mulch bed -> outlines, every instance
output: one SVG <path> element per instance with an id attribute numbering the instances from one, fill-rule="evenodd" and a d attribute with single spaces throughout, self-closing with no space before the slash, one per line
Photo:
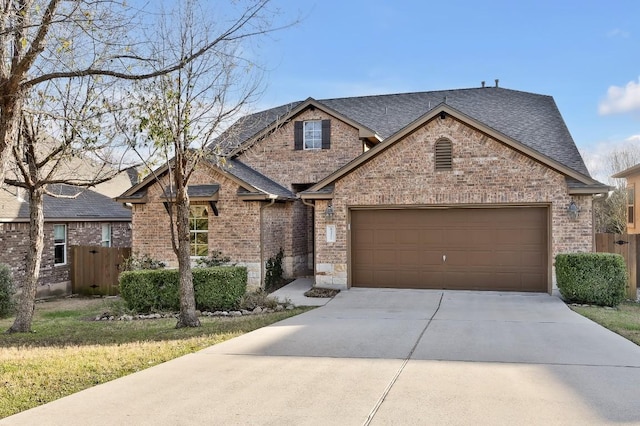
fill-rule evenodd
<path id="1" fill-rule="evenodd" d="M 322 298 L 331 298 L 333 297 L 340 292 L 340 290 L 320 288 L 316 288 L 314 287 L 303 294 L 307 297 Z"/>

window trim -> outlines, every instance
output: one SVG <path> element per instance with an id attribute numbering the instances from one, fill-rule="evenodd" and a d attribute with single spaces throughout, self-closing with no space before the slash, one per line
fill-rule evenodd
<path id="1" fill-rule="evenodd" d="M 627 187 L 627 224 L 631 226 L 631 227 L 635 227 L 635 184 L 629 184 Z"/>
<path id="2" fill-rule="evenodd" d="M 302 144 L 303 150 L 322 150 L 323 132 L 322 120 L 304 120 L 303 123 L 303 131 L 302 133 L 303 137 Z M 310 131 L 312 131 L 314 135 L 312 148 L 307 146 L 307 130 L 306 128 L 307 124 L 314 124 L 314 129 Z"/>
<path id="3" fill-rule="evenodd" d="M 209 239 L 209 211 L 206 205 L 195 204 L 190 206 L 189 219 L 189 245 L 190 257 L 197 258 L 207 257 L 209 254 L 209 249 L 208 245 Z M 196 255 L 198 246 L 204 246 L 204 244 L 197 244 L 197 235 L 202 234 L 206 236 L 206 254 L 202 255 Z M 196 219 L 206 219 L 207 229 L 195 229 Z M 204 216 L 195 216 L 193 211 L 197 208 L 200 209 L 204 212 Z"/>
<path id="4" fill-rule="evenodd" d="M 112 247 L 112 228 L 111 223 L 102 223 L 101 226 L 101 241 L 100 245 L 103 247 Z M 108 239 L 105 239 L 105 228 L 108 227 Z M 105 242 L 107 243 L 105 246 Z"/>
<path id="5" fill-rule="evenodd" d="M 63 266 L 67 264 L 67 241 L 68 243 L 67 224 L 53 224 L 53 235 L 54 257 L 54 266 Z M 56 242 L 56 227 L 63 227 L 64 233 L 64 238 L 62 243 Z M 56 260 L 56 248 L 62 246 L 63 261 L 59 264 Z"/>

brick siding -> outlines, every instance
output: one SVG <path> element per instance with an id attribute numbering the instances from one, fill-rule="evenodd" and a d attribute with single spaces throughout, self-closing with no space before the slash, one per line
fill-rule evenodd
<path id="1" fill-rule="evenodd" d="M 240 155 L 239 160 L 290 190 L 292 184 L 315 183 L 349 162 L 355 158 L 363 152 L 363 144 L 359 137 L 359 133 L 357 129 L 316 109 L 304 111 L 264 140 L 260 141 L 250 149 Z M 318 120 L 331 119 L 331 149 L 305 150 L 294 150 L 294 121 Z"/>
<path id="2" fill-rule="evenodd" d="M 47 222 L 44 227 L 44 242 L 39 281 L 39 287 L 48 287 L 39 289 L 38 293 L 45 296 L 50 294 L 65 294 L 71 292 L 70 283 L 70 246 L 74 245 L 91 246 L 100 246 L 102 237 L 102 224 L 110 223 L 112 230 L 112 247 L 131 247 L 131 231 L 129 222 Z M 3 253 L 0 262 L 9 265 L 12 271 L 14 281 L 20 288 L 25 279 L 26 257 L 29 244 L 29 223 L 0 223 L 0 252 Z M 67 225 L 67 263 L 63 265 L 54 265 L 54 225 Z"/>
<path id="3" fill-rule="evenodd" d="M 379 155 L 336 182 L 333 202 L 337 239 L 336 243 L 327 243 L 325 233 L 326 222 L 322 214 L 329 201 L 318 201 L 316 208 L 316 265 L 317 283 L 346 287 L 348 258 L 347 235 L 348 208 L 354 206 L 428 206 L 433 205 L 518 204 L 545 203 L 551 205 L 552 256 L 564 252 L 592 252 L 592 196 L 568 196 L 564 176 L 457 120 L 449 118 L 432 120 Z M 453 144 L 453 171 L 436 171 L 434 167 L 434 143 L 441 138 L 448 138 Z M 566 209 L 572 198 L 582 210 L 578 221 L 569 219 Z"/>

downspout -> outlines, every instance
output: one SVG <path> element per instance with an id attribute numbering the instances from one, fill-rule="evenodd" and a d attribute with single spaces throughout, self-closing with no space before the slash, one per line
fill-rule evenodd
<path id="1" fill-rule="evenodd" d="M 265 289 L 265 271 L 264 248 L 264 234 L 263 236 L 264 228 L 264 221 L 263 210 L 268 207 L 273 206 L 277 198 L 278 195 L 268 194 L 269 203 L 261 205 L 260 210 L 260 254 L 261 276 L 261 281 L 260 285 L 261 289 Z"/>

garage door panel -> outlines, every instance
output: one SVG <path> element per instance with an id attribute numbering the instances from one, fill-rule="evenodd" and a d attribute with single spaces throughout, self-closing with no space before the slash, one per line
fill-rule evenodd
<path id="1" fill-rule="evenodd" d="M 379 250 L 374 250 L 373 255 L 373 261 L 375 264 L 382 265 L 379 267 L 384 267 L 387 265 L 393 265 L 397 264 L 396 255 L 396 251 L 387 249 L 377 249 Z"/>
<path id="2" fill-rule="evenodd" d="M 355 286 L 372 286 L 414 288 L 486 289 L 493 290 L 547 291 L 548 243 L 548 209 L 544 207 L 519 207 L 515 208 L 464 208 L 442 209 L 353 210 L 351 247 L 352 265 L 351 283 Z"/>

